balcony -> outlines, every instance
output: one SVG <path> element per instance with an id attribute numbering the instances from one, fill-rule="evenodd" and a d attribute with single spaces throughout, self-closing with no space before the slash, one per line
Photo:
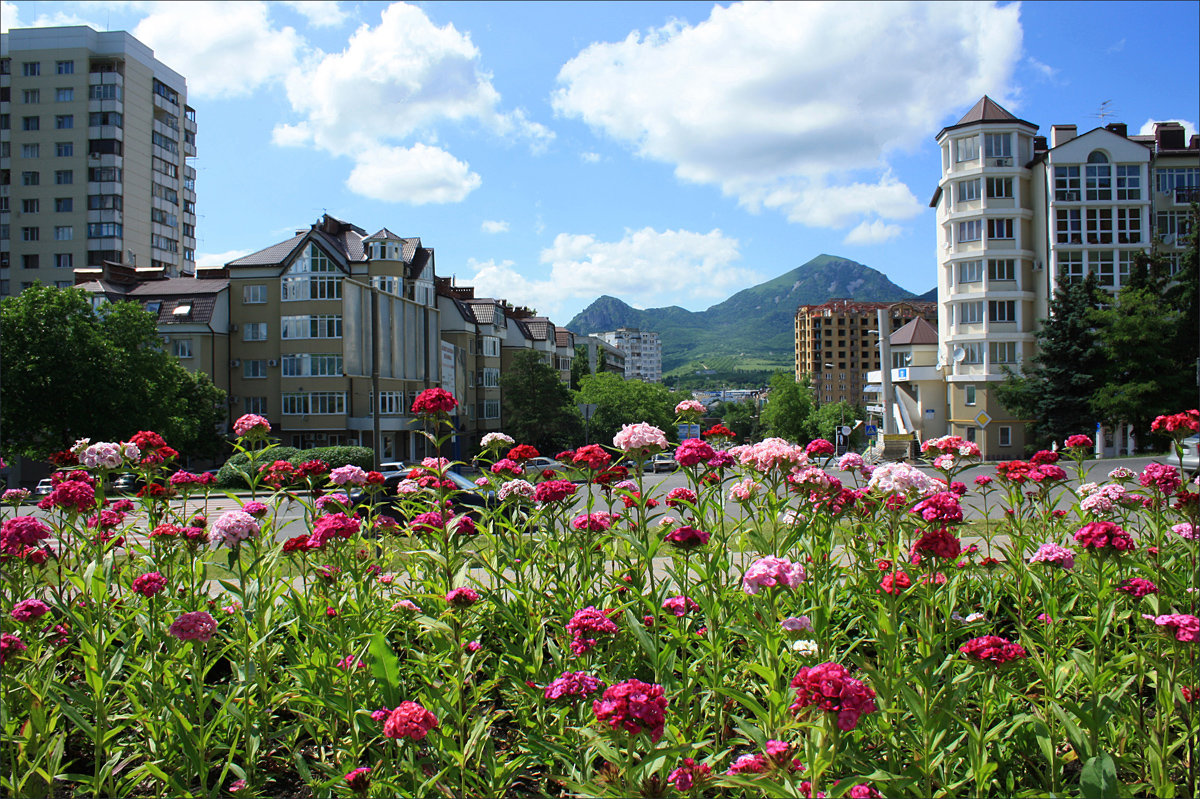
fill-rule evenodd
<path id="1" fill-rule="evenodd" d="M 114 223 L 123 224 L 123 212 L 119 210 L 113 210 L 89 210 L 87 214 L 87 221 L 89 224 L 94 223 Z"/>
<path id="2" fill-rule="evenodd" d="M 88 78 L 88 86 L 101 85 L 115 85 L 120 87 L 124 87 L 124 79 L 122 74 L 118 72 L 90 72 Z"/>
<path id="3" fill-rule="evenodd" d="M 123 141 L 123 128 L 110 125 L 103 125 L 99 126 L 88 126 L 88 135 L 90 139 L 111 139 Z"/>
<path id="4" fill-rule="evenodd" d="M 1200 187 L 1179 187 L 1174 190 L 1174 202 L 1178 205 L 1189 205 L 1194 202 L 1200 202 Z"/>

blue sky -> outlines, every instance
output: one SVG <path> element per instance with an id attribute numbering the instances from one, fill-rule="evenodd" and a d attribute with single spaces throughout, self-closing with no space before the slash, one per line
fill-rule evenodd
<path id="1" fill-rule="evenodd" d="M 849 257 L 879 270 L 918 294 L 936 285 L 933 211 L 926 206 L 939 178 L 935 133 L 956 121 L 985 92 L 1047 134 L 1052 124 L 1100 125 L 1102 108 L 1136 132 L 1153 120 L 1182 120 L 1192 134 L 1198 119 L 1200 3 L 1191 2 L 881 3 L 725 3 L 27 2 L 0 1 L 2 28 L 73 24 L 131 32 L 186 78 L 198 121 L 198 262 L 219 263 L 280 241 L 326 212 L 372 231 L 385 227 L 435 248 L 438 273 L 546 313 L 562 324 L 604 292 L 643 308 L 676 304 L 696 311 L 824 253 Z"/>

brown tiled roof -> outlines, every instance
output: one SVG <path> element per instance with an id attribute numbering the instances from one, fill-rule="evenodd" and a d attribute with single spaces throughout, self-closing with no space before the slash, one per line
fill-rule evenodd
<path id="1" fill-rule="evenodd" d="M 482 324 L 494 324 L 496 320 L 497 305 L 495 299 L 485 298 L 464 301 L 473 311 L 476 321 Z"/>
<path id="2" fill-rule="evenodd" d="M 1024 125 L 1036 130 L 1038 126 L 1030 122 L 1017 118 L 989 97 L 985 95 L 954 125 L 942 129 L 935 138 L 939 138 L 947 131 L 973 124 L 984 122 L 1013 122 Z"/>
<path id="3" fill-rule="evenodd" d="M 532 317 L 522 320 L 529 331 L 531 337 L 542 342 L 548 340 L 550 336 L 550 332 L 554 327 L 553 323 L 548 319 L 544 317 Z"/>
<path id="4" fill-rule="evenodd" d="M 913 345 L 938 344 L 938 331 L 922 317 L 916 317 L 898 329 L 890 336 L 889 340 L 892 345 Z"/>
<path id="5" fill-rule="evenodd" d="M 308 235 L 307 231 L 295 236 L 287 241 L 281 242 L 249 255 L 231 261 L 226 265 L 231 267 L 276 265 L 284 262 Z"/>
<path id="6" fill-rule="evenodd" d="M 393 233 L 385 227 L 376 233 L 366 238 L 365 241 L 375 241 L 384 240 L 403 241 L 403 238 Z"/>
<path id="7" fill-rule="evenodd" d="M 228 287 L 230 281 L 209 279 L 201 280 L 190 277 L 186 278 L 179 277 L 156 281 L 143 283 L 132 288 L 129 292 L 130 296 L 141 298 L 189 295 L 216 294 Z"/>
<path id="8" fill-rule="evenodd" d="M 556 327 L 556 347 L 568 347 L 573 346 L 573 334 L 565 328 L 561 327 Z"/>

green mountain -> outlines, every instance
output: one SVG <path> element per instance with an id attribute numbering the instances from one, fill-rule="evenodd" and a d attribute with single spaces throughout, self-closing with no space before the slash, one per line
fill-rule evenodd
<path id="1" fill-rule="evenodd" d="M 821 255 L 774 279 L 738 292 L 726 300 L 698 313 L 675 306 L 642 310 L 635 309 L 613 296 L 600 297 L 566 324 L 567 328 L 578 334 L 598 333 L 624 326 L 657 331 L 663 344 L 663 374 L 684 366 L 714 369 L 769 369 L 790 367 L 794 360 L 794 318 L 797 306 L 821 303 L 834 298 L 889 302 L 914 298 L 914 294 L 892 283 L 885 275 L 863 264 L 831 255 Z"/>

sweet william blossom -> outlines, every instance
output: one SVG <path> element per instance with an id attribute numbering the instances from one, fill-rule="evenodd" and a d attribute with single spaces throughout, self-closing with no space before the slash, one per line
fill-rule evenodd
<path id="1" fill-rule="evenodd" d="M 617 448 L 636 457 L 645 457 L 666 449 L 668 445 L 664 432 L 658 428 L 645 422 L 623 425 L 622 429 L 614 436 L 613 445 Z"/>

